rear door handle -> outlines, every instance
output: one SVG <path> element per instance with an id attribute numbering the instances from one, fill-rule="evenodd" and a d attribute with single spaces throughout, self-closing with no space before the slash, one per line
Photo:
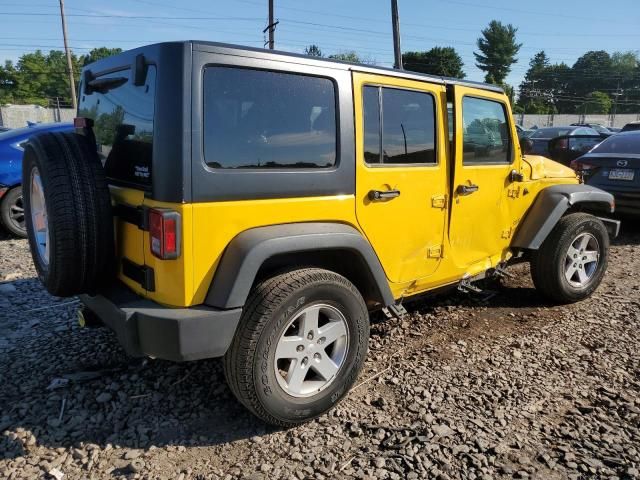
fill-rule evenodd
<path id="1" fill-rule="evenodd" d="M 378 201 L 392 199 L 400 196 L 400 190 L 388 190 L 384 191 L 376 190 L 371 190 L 368 194 L 370 201 Z"/>
<path id="2" fill-rule="evenodd" d="M 457 188 L 457 193 L 464 196 L 469 195 L 478 191 L 480 186 L 473 184 L 469 185 L 459 185 Z"/>

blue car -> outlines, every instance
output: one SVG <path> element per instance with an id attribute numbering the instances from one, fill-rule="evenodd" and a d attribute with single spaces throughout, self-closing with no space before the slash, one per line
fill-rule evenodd
<path id="1" fill-rule="evenodd" d="M 0 222 L 7 230 L 20 237 L 26 237 L 26 231 L 21 186 L 23 146 L 33 134 L 41 132 L 73 131 L 73 123 L 50 123 L 48 124 L 33 124 L 23 128 L 9 130 L 0 134 Z"/>

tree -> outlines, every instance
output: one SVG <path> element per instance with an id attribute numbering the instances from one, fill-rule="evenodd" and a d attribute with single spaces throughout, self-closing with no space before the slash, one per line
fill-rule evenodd
<path id="1" fill-rule="evenodd" d="M 317 45 L 313 44 L 312 44 L 306 47 L 304 53 L 309 56 L 319 57 L 323 57 L 323 54 L 321 50 Z"/>
<path id="2" fill-rule="evenodd" d="M 585 114 L 607 114 L 611 111 L 612 103 L 611 99 L 606 93 L 598 91 L 594 91 L 589 94 L 585 103 L 580 107 L 580 111 Z"/>
<path id="3" fill-rule="evenodd" d="M 66 57 L 64 51 L 52 50 L 45 54 L 40 50 L 22 55 L 15 64 L 9 61 L 5 62 L 4 66 L 0 66 L 0 104 L 12 103 L 48 106 L 53 102 L 59 101 L 63 105 L 71 105 L 69 82 Z M 77 85 L 80 76 L 81 66 L 99 58 L 118 53 L 122 50 L 102 47 L 92 50 L 87 56 L 79 57 L 72 55 L 72 63 L 75 79 Z"/>
<path id="4" fill-rule="evenodd" d="M 340 60 L 342 61 L 354 63 L 364 63 L 359 56 L 355 51 L 347 51 L 345 52 L 340 52 L 329 56 L 330 59 Z"/>
<path id="5" fill-rule="evenodd" d="M 104 58 L 121 53 L 123 49 L 119 48 L 98 47 L 93 49 L 86 55 L 82 57 L 82 65 L 85 66 L 91 63 Z"/>
<path id="6" fill-rule="evenodd" d="M 572 72 L 571 93 L 578 97 L 584 97 L 597 90 L 603 91 L 612 88 L 612 63 L 611 56 L 605 51 L 589 51 L 580 57 L 575 63 L 572 68 Z"/>
<path id="7" fill-rule="evenodd" d="M 454 48 L 450 47 L 435 47 L 428 51 L 416 52 L 406 52 L 402 54 L 404 67 L 408 70 L 430 74 L 458 78 L 463 78 L 466 76 L 463 70 L 464 63 Z"/>
<path id="8" fill-rule="evenodd" d="M 524 112 L 535 114 L 545 114 L 550 113 L 553 108 L 551 98 L 551 94 L 548 90 L 550 77 L 548 76 L 551 65 L 548 57 L 544 51 L 540 51 L 534 55 L 529 64 L 529 68 L 522 83 L 520 85 L 520 93 L 518 103 Z"/>
<path id="9" fill-rule="evenodd" d="M 635 113 L 640 111 L 640 54 L 637 52 L 614 52 L 611 56 L 611 66 L 616 90 L 614 94 L 616 97 L 616 113 Z"/>
<path id="10" fill-rule="evenodd" d="M 518 62 L 516 57 L 522 45 L 516 42 L 516 37 L 517 29 L 510 24 L 505 26 L 499 21 L 493 20 L 486 29 L 482 30 L 482 37 L 477 39 L 477 45 L 480 53 L 474 52 L 477 67 L 486 73 L 485 78 L 485 82 L 496 84 L 503 84 L 511 70 L 511 66 Z"/>

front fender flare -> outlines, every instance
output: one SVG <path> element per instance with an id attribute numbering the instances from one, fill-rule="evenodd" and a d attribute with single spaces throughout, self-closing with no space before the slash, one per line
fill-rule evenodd
<path id="1" fill-rule="evenodd" d="M 225 251 L 216 270 L 205 301 L 206 305 L 227 309 L 243 306 L 260 268 L 266 260 L 279 254 L 334 250 L 347 250 L 357 253 L 368 267 L 370 276 L 378 292 L 378 300 L 385 306 L 396 304 L 379 260 L 369 242 L 354 228 L 345 224 L 331 223 L 294 223 L 254 228 L 244 231 L 232 239 Z"/>
<path id="2" fill-rule="evenodd" d="M 613 195 L 590 185 L 578 184 L 570 184 L 566 185 L 554 185 L 541 191 L 518 229 L 511 244 L 512 248 L 538 250 L 558 221 L 568 209 L 580 203 L 595 205 L 613 213 L 615 204 Z"/>

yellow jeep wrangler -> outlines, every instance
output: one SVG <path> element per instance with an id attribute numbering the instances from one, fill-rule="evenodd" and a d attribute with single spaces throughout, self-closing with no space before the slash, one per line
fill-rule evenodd
<path id="1" fill-rule="evenodd" d="M 27 225 L 33 259 L 42 283 L 54 296 L 80 295 L 87 321 L 98 321 L 113 329 L 128 354 L 180 361 L 223 356 L 227 382 L 238 399 L 260 419 L 286 427 L 317 417 L 335 405 L 353 386 L 367 354 L 370 312 L 380 310 L 393 317 L 403 314 L 402 300 L 445 286 L 473 289 L 475 280 L 503 272 L 510 262 L 531 261 L 533 281 L 543 296 L 555 302 L 575 302 L 588 296 L 598 287 L 608 264 L 609 233 L 617 234 L 619 223 L 595 216 L 615 209 L 612 195 L 580 183 L 573 170 L 538 156 L 523 155 L 506 95 L 495 86 L 224 44 L 191 41 L 162 43 L 131 50 L 86 66 L 82 74 L 76 132 L 35 135 L 25 149 L 23 171 Z"/>

